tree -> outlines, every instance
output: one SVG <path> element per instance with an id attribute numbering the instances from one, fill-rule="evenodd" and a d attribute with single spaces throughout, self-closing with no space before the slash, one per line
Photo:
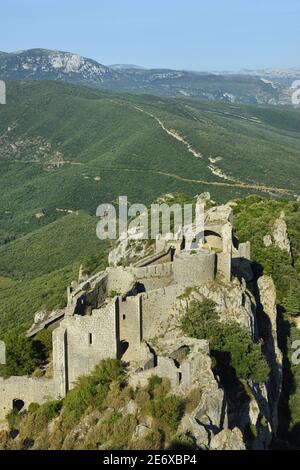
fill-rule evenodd
<path id="1" fill-rule="evenodd" d="M 286 296 L 283 303 L 287 313 L 291 315 L 298 315 L 300 312 L 300 290 L 299 285 L 296 285 L 296 283 L 292 283 L 290 287 Z"/>
<path id="2" fill-rule="evenodd" d="M 215 302 L 209 299 L 204 299 L 202 302 L 192 301 L 185 315 L 182 320 L 182 328 L 185 334 L 191 337 L 194 337 L 200 339 L 205 339 L 209 338 L 209 335 L 216 325 L 214 325 L 218 320 L 218 314 L 216 311 L 216 306 Z"/>
<path id="3" fill-rule="evenodd" d="M 18 376 L 31 374 L 37 366 L 39 361 L 37 351 L 34 343 L 31 339 L 26 337 L 24 333 L 17 329 L 15 329 L 8 333 L 4 338 L 6 346 L 6 365 L 2 369 L 3 375 L 8 376 L 16 375 Z"/>
<path id="4" fill-rule="evenodd" d="M 253 342 L 247 330 L 234 322 L 223 322 L 219 321 L 215 303 L 206 298 L 203 302 L 192 301 L 182 320 L 182 329 L 186 335 L 200 339 L 208 339 L 210 343 L 211 354 L 216 359 L 218 372 L 230 372 L 230 368 L 234 369 L 236 376 L 241 379 L 252 380 L 255 382 L 263 382 L 268 379 L 269 369 L 265 358 L 262 352 L 260 344 Z"/>

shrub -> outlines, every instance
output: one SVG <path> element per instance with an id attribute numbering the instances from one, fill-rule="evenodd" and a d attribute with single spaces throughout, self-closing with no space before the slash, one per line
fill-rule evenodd
<path id="1" fill-rule="evenodd" d="M 300 297 L 299 282 L 296 281 L 295 283 L 291 284 L 291 285 L 284 299 L 283 300 L 283 305 L 286 311 L 289 315 L 294 315 L 296 316 L 300 314 Z"/>
<path id="2" fill-rule="evenodd" d="M 94 409 L 102 410 L 105 406 L 105 400 L 109 392 L 111 384 L 114 382 L 120 384 L 123 378 L 123 371 L 120 361 L 112 359 L 108 359 L 102 361 L 97 367 L 96 365 L 94 372 L 89 376 L 85 376 L 78 379 L 75 388 L 69 391 L 64 400 L 63 419 L 64 417 L 64 426 L 68 428 L 77 422 L 90 405 Z"/>
<path id="3" fill-rule="evenodd" d="M 153 395 L 154 390 L 156 386 L 161 384 L 162 382 L 162 378 L 161 378 L 156 375 L 152 375 L 148 380 L 148 385 L 147 389 L 150 395 Z"/>
<path id="4" fill-rule="evenodd" d="M 150 432 L 145 436 L 146 437 L 141 438 L 134 442 L 130 445 L 130 450 L 159 450 L 163 448 L 164 442 L 164 438 L 162 433 L 158 430 L 154 430 Z"/>
<path id="5" fill-rule="evenodd" d="M 218 315 L 216 311 L 216 303 L 209 299 L 204 299 L 202 302 L 192 301 L 188 309 L 187 314 L 183 317 L 182 322 L 182 328 L 185 333 L 186 334 L 191 337 L 200 338 L 198 339 L 208 338 L 215 323 L 218 319 Z"/>
<path id="6" fill-rule="evenodd" d="M 63 404 L 64 403 L 60 400 L 54 400 L 56 401 L 51 401 L 46 403 L 42 405 L 37 409 L 36 413 L 41 415 L 45 417 L 48 423 L 58 416 L 62 408 Z"/>
<path id="7" fill-rule="evenodd" d="M 52 351 L 52 330 L 48 329 L 42 329 L 36 336 L 34 342 L 35 340 L 35 345 L 39 353 L 41 360 L 45 360 L 48 359 Z"/>
<path id="8" fill-rule="evenodd" d="M 112 422 L 112 426 L 111 447 L 113 449 L 124 449 L 128 448 L 129 443 L 137 425 L 137 419 L 132 415 L 128 414 Z"/>
<path id="9" fill-rule="evenodd" d="M 28 413 L 32 413 L 31 414 L 36 412 L 40 407 L 41 406 L 37 403 L 33 402 L 29 404 L 28 409 Z"/>
<path id="10" fill-rule="evenodd" d="M 14 408 L 6 415 L 6 419 L 8 423 L 9 427 L 10 430 L 14 429 L 17 425 L 20 419 L 20 414 L 18 410 Z"/>
<path id="11" fill-rule="evenodd" d="M 38 378 L 40 378 L 44 376 L 44 371 L 42 369 L 38 368 L 33 372 L 33 377 Z"/>
<path id="12" fill-rule="evenodd" d="M 201 388 L 196 387 L 198 388 L 193 388 L 188 395 L 186 399 L 185 406 L 185 411 L 188 413 L 192 413 L 199 404 L 201 399 L 202 393 L 200 389 Z"/>
<path id="13" fill-rule="evenodd" d="M 171 445 L 171 449 L 174 450 L 191 450 L 196 448 L 196 446 L 194 441 L 192 437 L 184 433 L 179 433 L 181 434 L 176 435 L 174 439 L 172 440 Z"/>
<path id="14" fill-rule="evenodd" d="M 11 449 L 9 433 L 7 431 L 3 430 L 1 431 L 0 432 L 0 448 L 1 452 L 3 450 Z"/>
<path id="15" fill-rule="evenodd" d="M 182 416 L 183 408 L 183 400 L 175 395 L 167 396 L 162 395 L 150 401 L 148 405 L 151 416 L 152 416 L 157 420 L 159 429 L 160 428 L 167 433 L 165 434 L 171 434 L 176 431 Z"/>

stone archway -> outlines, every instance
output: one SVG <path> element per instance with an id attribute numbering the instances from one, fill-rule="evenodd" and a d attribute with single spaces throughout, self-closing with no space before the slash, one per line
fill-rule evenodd
<path id="1" fill-rule="evenodd" d="M 205 230 L 204 233 L 204 244 L 208 246 L 211 249 L 222 251 L 223 249 L 223 241 L 221 235 L 217 232 L 213 230 Z"/>

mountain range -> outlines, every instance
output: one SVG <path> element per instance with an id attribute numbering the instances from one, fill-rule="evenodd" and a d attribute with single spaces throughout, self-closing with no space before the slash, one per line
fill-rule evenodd
<path id="1" fill-rule="evenodd" d="M 219 73 L 163 69 L 147 69 L 139 66 L 119 64 L 110 66 L 103 65 L 95 61 L 73 53 L 40 49 L 33 49 L 10 53 L 0 52 L 0 80 L 52 80 L 84 85 L 106 90 L 157 95 L 164 97 L 183 97 L 193 99 L 203 99 L 233 103 L 285 105 L 291 105 L 291 92 L 290 87 L 293 81 L 300 76 L 299 70 L 284 70 L 244 71 L 236 73 L 223 72 Z"/>

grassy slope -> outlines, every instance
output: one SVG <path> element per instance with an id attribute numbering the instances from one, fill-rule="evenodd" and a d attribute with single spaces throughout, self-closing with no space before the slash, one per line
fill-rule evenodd
<path id="1" fill-rule="evenodd" d="M 45 305 L 50 308 L 63 302 L 65 288 L 71 278 L 76 277 L 79 264 L 84 257 L 105 251 L 95 236 L 95 210 L 100 203 L 113 201 L 121 194 L 127 194 L 130 201 L 149 203 L 162 193 L 179 191 L 192 195 L 209 190 L 218 202 L 249 194 L 254 190 L 233 186 L 215 186 L 210 184 L 224 182 L 208 170 L 210 155 L 224 158 L 216 164 L 229 175 L 244 181 L 285 187 L 296 191 L 300 173 L 299 144 L 300 112 L 281 109 L 227 105 L 212 103 L 169 100 L 146 96 L 121 95 L 54 83 L 24 82 L 8 83 L 8 105 L 0 107 L 0 183 L 1 187 L 0 210 L 0 274 L 1 304 L 0 309 L 0 330 L 31 319 L 35 310 Z M 157 117 L 170 129 L 174 129 L 189 140 L 204 157 L 196 159 L 184 145 L 166 133 L 154 118 L 147 113 Z M 56 152 L 61 152 L 66 163 L 57 169 L 49 164 Z M 45 143 L 51 145 L 51 153 L 39 153 L 35 163 L 30 162 Z M 67 216 L 56 209 L 80 210 L 80 216 Z M 20 152 L 15 153 L 10 145 L 21 145 Z M 207 184 L 183 180 L 179 178 L 207 181 Z M 42 210 L 45 215 L 41 220 L 35 216 Z M 7 127 L 15 127 L 5 138 Z M 102 179 L 95 182 L 96 175 Z"/>
<path id="2" fill-rule="evenodd" d="M 56 307 L 63 307 L 66 303 L 66 288 L 73 280 L 77 279 L 79 267 L 82 262 L 92 269 L 100 270 L 105 267 L 107 258 L 107 244 L 97 239 L 95 232 L 97 220 L 82 212 L 77 215 L 72 213 L 13 242 L 0 248 L 1 269 L 0 280 L 0 294 L 1 298 L 0 311 L 0 333 L 18 325 L 28 326 L 32 321 L 34 312 L 43 308 L 50 310 Z"/>

